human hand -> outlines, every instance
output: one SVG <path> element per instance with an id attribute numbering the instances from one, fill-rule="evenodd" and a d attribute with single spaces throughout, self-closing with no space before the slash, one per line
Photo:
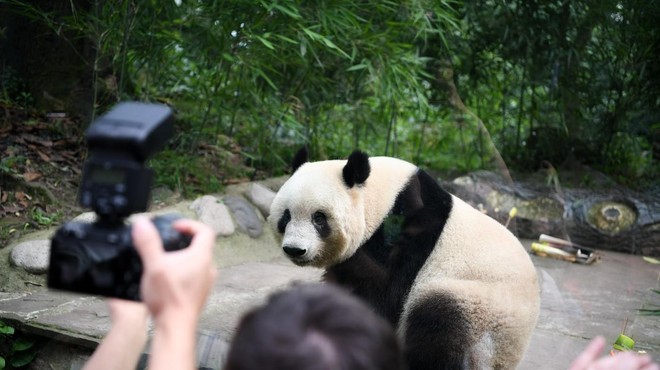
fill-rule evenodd
<path id="1" fill-rule="evenodd" d="M 618 353 L 613 356 L 604 356 L 599 358 L 606 344 L 604 337 L 599 336 L 594 338 L 582 353 L 570 365 L 569 370 L 660 370 L 660 365 L 653 362 L 650 356 L 637 354 L 632 352 L 624 352 Z"/>
<path id="2" fill-rule="evenodd" d="M 181 320 L 188 319 L 187 324 L 195 326 L 197 318 L 201 312 L 214 280 L 217 274 L 212 258 L 215 241 L 215 235 L 211 228 L 202 223 L 191 220 L 178 220 L 172 225 L 178 231 L 192 236 L 191 245 L 182 250 L 166 252 L 163 247 L 162 242 L 156 229 L 152 222 L 147 217 L 136 217 L 132 230 L 133 241 L 143 263 L 143 275 L 141 281 L 141 298 L 153 316 L 157 326 L 159 321 L 166 321 L 173 316 L 172 320 Z"/>

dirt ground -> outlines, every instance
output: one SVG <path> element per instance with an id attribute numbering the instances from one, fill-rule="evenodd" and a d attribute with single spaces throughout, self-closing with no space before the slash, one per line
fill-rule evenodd
<path id="1" fill-rule="evenodd" d="M 80 212 L 76 198 L 83 160 L 86 154 L 86 148 L 80 134 L 82 130 L 81 123 L 62 114 L 58 115 L 29 112 L 19 108 L 7 106 L 0 103 L 0 180 L 0 248 L 4 248 L 22 235 L 52 226 Z"/>

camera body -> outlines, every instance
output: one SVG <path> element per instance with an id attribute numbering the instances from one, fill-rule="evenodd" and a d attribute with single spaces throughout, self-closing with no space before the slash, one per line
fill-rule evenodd
<path id="1" fill-rule="evenodd" d="M 152 170 L 144 163 L 173 135 L 173 114 L 170 108 L 163 105 L 126 102 L 119 104 L 92 124 L 86 132 L 86 138 L 90 155 L 84 166 L 78 197 L 79 204 L 85 208 L 90 208 L 96 213 L 97 219 L 94 223 L 68 222 L 57 230 L 51 241 L 50 263 L 48 273 L 48 286 L 55 289 L 127 299 L 139 301 L 142 264 L 139 256 L 132 243 L 131 226 L 125 224 L 125 219 L 133 213 L 147 211 L 153 175 Z M 175 230 L 171 225 L 180 216 L 174 215 L 156 216 L 153 221 L 161 237 L 165 250 L 169 251 L 182 249 L 189 245 L 190 237 Z"/>

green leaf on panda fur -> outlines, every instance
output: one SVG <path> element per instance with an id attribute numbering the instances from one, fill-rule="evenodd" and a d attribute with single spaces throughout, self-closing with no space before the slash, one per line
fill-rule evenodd
<path id="1" fill-rule="evenodd" d="M 404 215 L 390 215 L 383 221 L 383 227 L 385 242 L 386 245 L 394 241 L 399 237 L 401 233 L 404 220 Z"/>

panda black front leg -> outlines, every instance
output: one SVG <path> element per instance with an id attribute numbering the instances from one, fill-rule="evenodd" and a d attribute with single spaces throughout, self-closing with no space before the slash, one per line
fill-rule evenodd
<path id="1" fill-rule="evenodd" d="M 359 249 L 356 253 L 345 261 L 330 267 L 326 269 L 324 276 L 325 281 L 339 285 L 345 288 L 371 305 L 382 315 L 389 318 L 386 314 L 385 295 L 387 280 L 386 272 L 382 265 L 369 256 L 364 250 Z"/>

